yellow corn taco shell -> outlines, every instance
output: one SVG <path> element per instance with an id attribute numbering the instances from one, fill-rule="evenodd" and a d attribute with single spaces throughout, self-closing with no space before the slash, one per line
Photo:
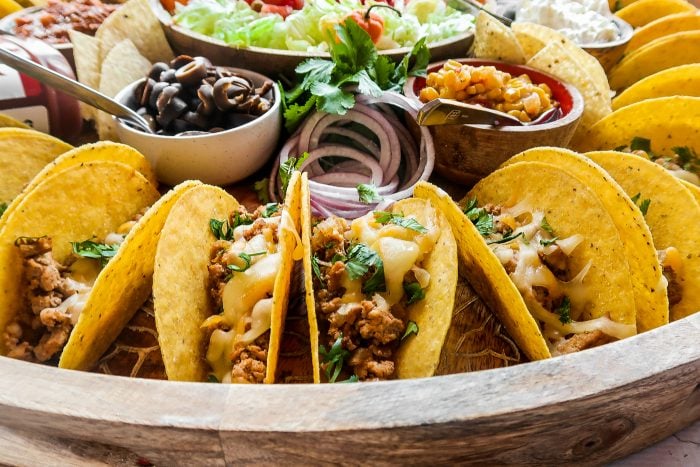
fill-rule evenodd
<path id="1" fill-rule="evenodd" d="M 46 178 L 22 198 L 20 204 L 10 213 L 0 234 L 0 329 L 4 330 L 17 314 L 24 303 L 22 296 L 22 261 L 14 244 L 16 238 L 50 236 L 53 244 L 53 257 L 62 264 L 72 254 L 71 242 L 81 241 L 94 238 L 103 239 L 108 233 L 117 231 L 118 227 L 159 198 L 158 192 L 142 175 L 131 167 L 116 162 L 95 161 L 75 166 Z M 4 340 L 0 344 L 0 353 L 5 354 L 7 350 Z"/>
<path id="2" fill-rule="evenodd" d="M 636 28 L 641 27 L 659 18 L 669 15 L 678 13 L 695 11 L 696 9 L 693 5 L 686 1 L 682 0 L 638 0 L 617 11 L 616 15 Z"/>
<path id="3" fill-rule="evenodd" d="M 623 58 L 609 73 L 610 88 L 617 90 L 626 88 L 646 77 L 666 69 L 682 65 L 700 62 L 700 30 L 675 33 L 652 41 Z"/>
<path id="4" fill-rule="evenodd" d="M 559 148 L 535 148 L 517 155 L 507 161 L 506 165 L 527 161 L 532 161 L 546 163 L 566 171 L 593 190 L 609 214 L 624 242 L 622 244 L 629 266 L 629 271 L 634 291 L 636 310 L 636 320 L 638 332 L 643 332 L 668 323 L 668 300 L 664 281 L 651 234 L 642 213 L 620 185 L 612 179 L 608 173 L 589 159 L 574 152 Z"/>
<path id="5" fill-rule="evenodd" d="M 663 97 L 678 96 L 685 96 L 700 97 L 700 63 L 692 63 L 694 64 L 683 65 L 667 69 L 646 77 L 630 86 L 612 101 L 613 110 L 648 99 Z"/>
<path id="6" fill-rule="evenodd" d="M 439 235 L 435 245 L 426 258 L 422 262 L 422 267 L 430 274 L 430 285 L 426 288 L 424 299 L 407 306 L 407 320 L 417 324 L 418 333 L 403 341 L 398 348 L 395 360 L 395 374 L 397 378 L 403 379 L 433 376 L 440 362 L 440 356 L 451 322 L 457 284 L 457 245 L 446 216 L 424 199 L 410 198 L 392 204 L 391 213 L 414 217 L 418 223 L 425 226 L 430 211 L 434 209 Z M 317 309 L 314 296 L 313 273 L 311 261 L 313 254 L 311 243 L 312 232 L 311 221 L 310 193 L 306 175 L 304 175 L 301 189 L 302 209 L 302 243 L 304 247 L 304 257 L 303 261 L 312 359 L 315 383 L 321 383 L 321 371 L 319 359 L 319 330 Z"/>
<path id="7" fill-rule="evenodd" d="M 633 138 L 640 137 L 651 140 L 652 151 L 659 154 L 672 154 L 674 147 L 689 147 L 700 153 L 700 97 L 673 96 L 645 100 L 620 108 L 594 125 L 577 149 L 581 151 L 604 150 L 609 150 L 629 145 Z"/>
<path id="8" fill-rule="evenodd" d="M 648 199 L 650 202 L 645 219 L 650 229 L 657 251 L 672 247 L 680 253 L 676 259 L 683 264 L 678 266 L 682 273 L 676 279 L 682 290 L 682 300 L 673 305 L 672 286 L 669 286 L 670 316 L 671 321 L 683 318 L 700 310 L 700 206 L 691 192 L 676 178 L 659 165 L 635 155 L 610 151 L 586 153 L 588 157 L 601 166 L 621 185 L 628 195 L 634 196 L 639 192 L 641 200 Z"/>
<path id="9" fill-rule="evenodd" d="M 8 127 L 24 129 L 31 129 L 31 127 L 20 121 L 14 118 L 4 114 L 0 114 L 0 128 L 4 128 Z"/>
<path id="10" fill-rule="evenodd" d="M 161 231 L 173 206 L 182 195 L 200 183 L 188 180 L 171 190 L 153 204 L 133 228 L 129 231 L 116 256 L 109 261 L 98 277 L 82 312 L 61 355 L 58 367 L 81 370 L 90 370 L 117 337 L 138 309 L 151 294 L 156 250 Z"/>
<path id="11" fill-rule="evenodd" d="M 549 358 L 551 354 L 536 322 L 530 314 L 519 292 L 506 273 L 495 254 L 487 247 L 479 233 L 474 226 L 466 217 L 459 206 L 442 190 L 428 183 L 420 182 L 415 186 L 414 197 L 427 200 L 442 211 L 456 236 L 459 259 L 469 283 L 486 304 L 496 315 L 518 346 L 531 361 Z"/>
<path id="12" fill-rule="evenodd" d="M 665 16 L 649 23 L 642 27 L 636 30 L 625 51 L 627 55 L 652 41 L 668 35 L 684 31 L 700 30 L 700 14 L 696 11 L 681 13 Z"/>
<path id="13" fill-rule="evenodd" d="M 30 129 L 14 128 L 0 128 L 0 164 L 2 176 L 0 180 L 0 203 L 9 204 L 24 188 L 32 179 L 38 173 L 49 163 L 61 154 L 74 148 L 70 145 L 52 136 Z"/>
<path id="14" fill-rule="evenodd" d="M 163 228 L 156 252 L 153 289 L 156 323 L 165 369 L 169 380 L 186 381 L 205 381 L 210 370 L 206 357 L 209 334 L 201 327 L 205 320 L 216 313 L 212 308 L 208 292 L 208 269 L 210 250 L 216 239 L 209 229 L 211 218 L 224 219 L 240 205 L 234 198 L 219 188 L 203 185 L 194 188 L 182 195 L 172 208 Z M 271 318 L 270 339 L 264 383 L 274 382 L 280 344 L 289 293 L 299 219 L 299 176 L 295 175 L 290 181 L 281 222 L 278 248 L 282 262 L 274 282 Z"/>
<path id="15" fill-rule="evenodd" d="M 683 185 L 684 186 L 689 190 L 698 203 L 700 203 L 700 187 L 685 180 L 680 180 Z"/>

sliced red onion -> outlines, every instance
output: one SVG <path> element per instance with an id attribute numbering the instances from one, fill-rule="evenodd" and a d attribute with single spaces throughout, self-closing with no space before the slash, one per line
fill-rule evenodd
<path id="1" fill-rule="evenodd" d="M 409 100 L 397 93 L 387 92 L 380 97 L 357 95 L 355 107 L 342 116 L 316 112 L 309 116 L 299 129 L 284 145 L 270 177 L 270 194 L 272 199 L 281 199 L 281 187 L 277 175 L 279 166 L 291 157 L 298 157 L 304 152 L 309 152 L 309 157 L 302 165 L 301 170 L 309 173 L 309 185 L 311 192 L 311 206 L 314 214 L 326 217 L 332 214 L 347 218 L 359 217 L 372 210 L 385 210 L 395 201 L 411 196 L 415 184 L 430 177 L 434 164 L 434 148 L 432 138 L 427 128 L 420 127 L 421 141 L 417 144 L 411 133 L 392 108 L 397 108 L 415 119 L 417 111 Z M 368 204 L 360 203 L 356 185 L 367 182 L 374 184 L 378 194 L 384 199 Z M 352 142 L 348 145 L 329 141 L 328 136 L 339 136 Z M 364 127 L 361 132 L 354 129 L 353 124 Z M 373 138 L 366 137 L 365 130 L 374 134 Z"/>

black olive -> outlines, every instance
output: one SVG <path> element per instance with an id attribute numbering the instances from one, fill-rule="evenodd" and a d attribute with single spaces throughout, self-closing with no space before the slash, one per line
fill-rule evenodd
<path id="1" fill-rule="evenodd" d="M 175 57 L 170 63 L 170 67 L 174 69 L 177 69 L 195 60 L 194 58 L 188 55 L 182 55 Z"/>
<path id="2" fill-rule="evenodd" d="M 164 82 L 157 82 L 153 87 L 150 94 L 149 98 L 148 103 L 149 108 L 155 111 L 157 108 L 157 100 L 160 94 L 165 88 L 169 86 L 169 84 Z"/>
<path id="3" fill-rule="evenodd" d="M 162 62 L 158 62 L 154 64 L 149 72 L 148 77 L 154 80 L 158 80 L 162 72 L 166 71 L 170 68 L 166 63 Z"/>

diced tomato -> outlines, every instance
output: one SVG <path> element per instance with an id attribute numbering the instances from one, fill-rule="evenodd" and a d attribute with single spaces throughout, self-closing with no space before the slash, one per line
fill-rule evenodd
<path id="1" fill-rule="evenodd" d="M 294 11 L 292 7 L 288 5 L 278 5 L 266 4 L 261 8 L 261 13 L 277 14 L 285 18 L 289 15 Z"/>

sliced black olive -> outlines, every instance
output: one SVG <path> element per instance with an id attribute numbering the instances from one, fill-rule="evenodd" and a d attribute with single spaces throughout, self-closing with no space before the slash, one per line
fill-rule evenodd
<path id="1" fill-rule="evenodd" d="M 170 86 L 166 86 L 162 91 L 158 97 L 156 103 L 156 107 L 159 113 L 163 113 L 165 109 L 179 92 L 177 88 Z"/>
<path id="2" fill-rule="evenodd" d="M 170 63 L 170 67 L 174 69 L 177 69 L 195 60 L 194 58 L 188 55 L 182 55 L 175 57 Z"/>
<path id="3" fill-rule="evenodd" d="M 140 106 L 144 106 L 148 103 L 152 90 L 156 83 L 156 81 L 150 78 L 147 78 L 141 83 L 137 86 L 135 94 L 137 101 Z"/>
<path id="4" fill-rule="evenodd" d="M 149 96 L 148 105 L 154 112 L 157 108 L 157 100 L 159 96 L 164 89 L 170 85 L 165 82 L 157 82 L 153 87 Z"/>
<path id="5" fill-rule="evenodd" d="M 181 118 L 190 124 L 193 125 L 199 129 L 206 129 L 210 123 L 208 119 L 203 115 L 199 113 L 193 112 L 186 112 Z"/>
<path id="6" fill-rule="evenodd" d="M 177 82 L 176 81 L 175 73 L 177 72 L 173 69 L 169 69 L 160 74 L 159 80 L 162 82 L 173 83 Z"/>
<path id="7" fill-rule="evenodd" d="M 175 72 L 175 76 L 178 82 L 186 86 L 196 86 L 203 79 L 207 77 L 206 66 L 202 62 L 195 60 L 181 67 Z"/>
<path id="8" fill-rule="evenodd" d="M 160 77 L 161 73 L 162 73 L 170 68 L 167 63 L 162 62 L 158 62 L 154 64 L 149 72 L 148 77 L 154 80 L 158 80 Z"/>
<path id="9" fill-rule="evenodd" d="M 236 76 L 229 77 L 221 78 L 213 85 L 213 95 L 215 104 L 219 110 L 226 111 L 237 107 L 240 104 L 234 100 L 236 96 L 243 95 L 250 93 L 251 89 L 248 82 Z"/>

